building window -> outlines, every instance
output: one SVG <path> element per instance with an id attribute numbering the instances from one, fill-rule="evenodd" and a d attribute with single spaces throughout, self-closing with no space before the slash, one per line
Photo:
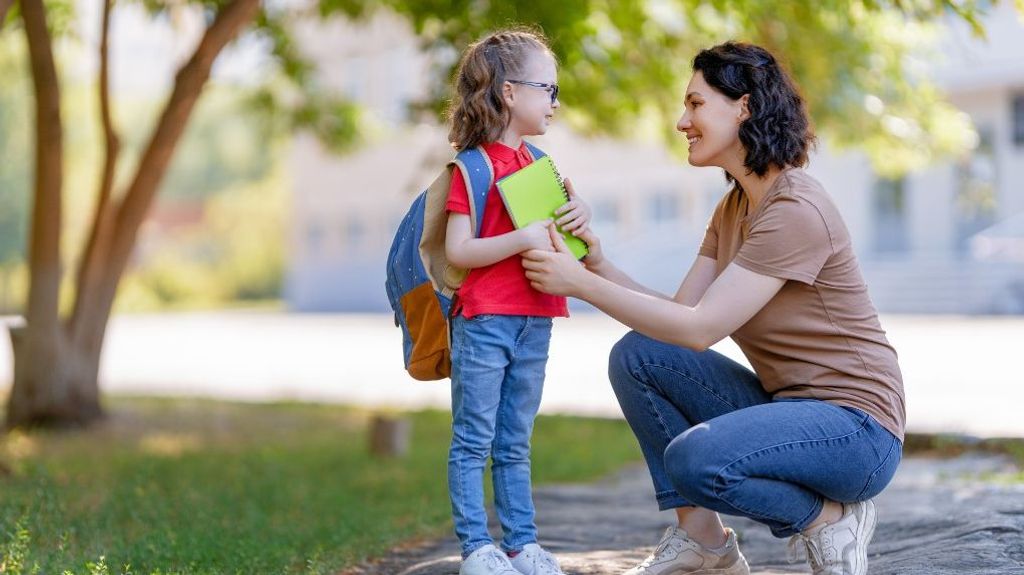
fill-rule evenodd
<path id="1" fill-rule="evenodd" d="M 648 199 L 648 208 L 647 221 L 654 222 L 665 222 L 677 220 L 679 213 L 679 204 L 677 196 L 673 193 L 669 192 L 657 192 Z"/>
<path id="2" fill-rule="evenodd" d="M 309 223 L 306 229 L 306 244 L 308 253 L 315 257 L 316 256 L 320 255 L 323 239 L 323 229 L 318 223 Z"/>
<path id="3" fill-rule="evenodd" d="M 593 202 L 593 221 L 598 227 L 607 226 L 614 226 L 619 224 L 619 212 L 617 203 L 612 199 L 598 199 Z"/>
<path id="4" fill-rule="evenodd" d="M 1016 145 L 1024 147 L 1024 94 L 1017 94 L 1013 100 L 1013 140 Z"/>
<path id="5" fill-rule="evenodd" d="M 875 183 L 873 191 L 874 247 L 875 252 L 880 254 L 905 252 L 908 248 L 906 210 L 906 188 L 905 179 L 878 178 Z"/>
<path id="6" fill-rule="evenodd" d="M 978 126 L 979 144 L 964 161 L 957 165 L 956 218 L 956 236 L 958 249 L 965 250 L 971 236 L 994 223 L 998 205 L 997 193 L 998 187 L 998 172 L 994 144 L 993 130 L 987 126 Z"/>

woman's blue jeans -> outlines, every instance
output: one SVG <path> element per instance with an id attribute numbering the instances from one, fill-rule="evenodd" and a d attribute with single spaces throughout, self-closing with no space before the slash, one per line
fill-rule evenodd
<path id="1" fill-rule="evenodd" d="M 484 504 L 484 467 L 490 457 L 496 512 L 503 531 L 502 547 L 507 551 L 519 551 L 527 544 L 538 541 L 531 487 L 530 440 L 542 393 L 552 324 L 552 318 L 527 316 L 479 315 L 467 320 L 459 315 L 452 322 L 452 399 L 453 433 L 448 462 L 448 482 L 455 529 L 464 557 L 492 541 L 487 529 L 487 517 Z"/>
<path id="2" fill-rule="evenodd" d="M 747 517 L 769 526 L 776 537 L 786 537 L 803 530 L 819 515 L 826 499 L 844 503 L 866 500 L 880 493 L 894 475 L 902 454 L 902 442 L 864 412 L 814 399 L 773 399 L 763 388 L 753 371 L 713 351 L 698 352 L 664 343 L 631 331 L 614 346 L 609 360 L 609 377 L 624 415 L 638 440 L 650 471 L 660 509 L 697 506 L 727 514 Z"/>

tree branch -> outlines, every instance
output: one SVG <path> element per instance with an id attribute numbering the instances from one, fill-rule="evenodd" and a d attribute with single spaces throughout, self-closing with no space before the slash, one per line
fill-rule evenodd
<path id="1" fill-rule="evenodd" d="M 84 303 L 92 299 L 88 296 L 101 284 L 113 228 L 113 212 L 110 201 L 120 149 L 120 140 L 114 127 L 110 102 L 109 55 L 109 34 L 113 0 L 103 0 L 104 4 L 99 48 L 100 76 L 98 84 L 100 115 L 104 137 L 105 153 L 104 168 L 100 179 L 94 216 L 87 246 L 80 259 L 77 277 L 77 294 L 73 311 L 69 323 L 69 330 L 72 338 L 76 339 L 82 336 L 81 329 Z"/>
<path id="2" fill-rule="evenodd" d="M 60 278 L 60 262 L 62 163 L 62 126 L 59 102 L 59 85 L 52 50 L 52 41 L 47 27 L 45 9 L 42 0 L 21 0 L 21 13 L 28 45 L 36 104 L 36 162 L 34 203 L 31 224 L 29 254 L 30 286 L 26 316 L 29 330 L 38 330 L 42 333 L 58 329 L 58 302 Z"/>
<path id="3" fill-rule="evenodd" d="M 174 88 L 151 138 L 142 156 L 135 174 L 117 210 L 108 261 L 103 273 L 102 283 L 96 301 L 83 302 L 89 317 L 106 318 L 112 306 L 118 282 L 132 252 L 138 230 L 150 207 L 193 109 L 209 76 L 214 61 L 227 44 L 248 24 L 253 21 L 259 8 L 259 0 L 233 0 L 223 7 L 207 30 L 191 58 L 177 73 Z"/>

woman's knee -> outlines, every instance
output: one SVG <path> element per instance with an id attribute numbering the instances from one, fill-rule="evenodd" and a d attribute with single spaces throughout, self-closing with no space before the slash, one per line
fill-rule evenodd
<path id="1" fill-rule="evenodd" d="M 610 382 L 614 390 L 619 391 L 625 386 L 631 384 L 635 381 L 634 374 L 636 370 L 642 366 L 643 351 L 649 346 L 652 340 L 635 331 L 631 331 L 625 335 L 613 346 L 609 355 L 608 373 Z"/>
<path id="2" fill-rule="evenodd" d="M 697 353 L 689 349 L 668 344 L 641 334 L 635 331 L 631 331 L 625 335 L 613 346 L 609 356 L 609 378 L 613 387 L 617 390 L 636 381 L 637 372 L 653 362 L 659 364 L 666 362 L 676 366 L 688 365 L 694 361 L 698 361 Z"/>
<path id="3" fill-rule="evenodd" d="M 695 428 L 691 429 L 677 437 L 669 444 L 664 453 L 664 462 L 666 471 L 677 492 L 690 502 L 705 507 L 710 507 L 713 500 L 717 499 L 714 490 L 716 475 L 720 467 L 714 452 L 708 449 L 706 442 L 692 432 Z"/>

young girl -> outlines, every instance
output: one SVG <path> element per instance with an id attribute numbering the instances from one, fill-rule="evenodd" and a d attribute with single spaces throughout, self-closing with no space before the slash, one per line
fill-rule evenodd
<path id="1" fill-rule="evenodd" d="M 553 556 L 538 545 L 530 478 L 530 437 L 541 397 L 553 317 L 567 317 L 566 298 L 542 294 L 530 286 L 521 263 L 521 253 L 531 249 L 552 250 L 547 220 L 516 230 L 494 184 L 488 193 L 479 238 L 472 235 L 468 194 L 462 175 L 454 173 L 447 206 L 446 254 L 451 264 L 471 270 L 459 290 L 451 336 L 453 433 L 448 466 L 449 486 L 455 529 L 464 556 L 459 575 L 558 575 L 562 572 Z M 457 151 L 481 146 L 492 164 L 495 182 L 534 161 L 522 137 L 544 134 L 559 104 L 555 59 L 543 39 L 533 32 L 514 30 L 495 33 L 470 46 L 462 59 L 456 80 L 456 95 L 451 114 L 450 140 Z M 491 457 L 496 512 L 503 530 L 502 551 L 495 547 L 487 529 L 483 484 L 484 466 Z M 556 212 L 558 225 L 568 231 L 582 232 L 590 220 L 589 208 L 575 197 Z"/>

